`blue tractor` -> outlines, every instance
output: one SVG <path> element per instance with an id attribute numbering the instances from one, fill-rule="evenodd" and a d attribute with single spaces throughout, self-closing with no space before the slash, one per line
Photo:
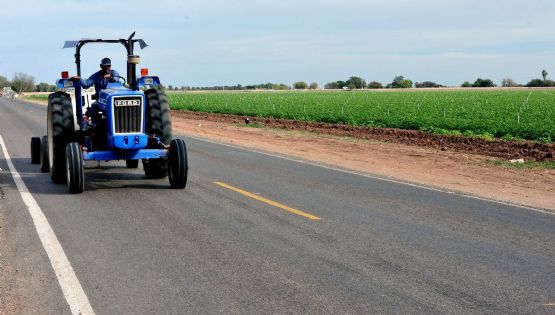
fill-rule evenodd
<path id="1" fill-rule="evenodd" d="M 141 58 L 134 54 L 134 47 L 137 42 L 142 50 L 148 45 L 141 39 L 134 39 L 134 32 L 128 39 L 84 39 L 77 41 L 66 41 L 64 48 L 76 48 L 75 59 L 77 67 L 77 75 L 81 76 L 80 51 L 84 45 L 94 43 L 114 43 L 123 45 L 127 52 L 127 78 L 120 77 L 98 93 L 91 89 L 83 89 L 78 79 L 69 78 L 68 72 L 62 72 L 62 78 L 58 80 L 58 91 L 49 95 L 47 113 L 47 135 L 41 139 L 34 136 L 31 142 L 32 163 L 40 163 L 42 172 L 50 172 L 52 182 L 61 184 L 66 183 L 70 193 L 81 193 L 84 189 L 84 161 L 91 160 L 100 161 L 125 160 L 128 168 L 137 168 L 141 159 L 146 178 L 163 178 L 168 176 L 171 188 L 185 188 L 187 180 L 188 162 L 186 145 L 182 139 L 173 139 L 169 104 L 165 93 L 159 89 L 160 81 L 157 76 L 148 76 L 147 69 L 141 69 L 141 77 L 137 78 L 136 67 Z"/>

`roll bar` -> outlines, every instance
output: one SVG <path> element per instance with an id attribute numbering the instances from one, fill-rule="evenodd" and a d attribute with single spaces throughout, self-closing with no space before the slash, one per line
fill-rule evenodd
<path id="1" fill-rule="evenodd" d="M 127 81 L 130 85 L 131 89 L 136 90 L 138 89 L 136 79 L 136 63 L 130 63 L 130 59 L 129 56 L 134 56 L 134 45 L 138 42 L 141 49 L 143 49 L 148 46 L 144 40 L 140 39 L 133 39 L 135 32 L 134 32 L 126 39 L 83 39 L 75 41 L 65 41 L 63 48 L 76 48 L 75 58 L 75 62 L 77 67 L 77 75 L 81 77 L 81 48 L 85 45 L 91 43 L 120 43 L 126 48 L 128 57 L 127 64 Z"/>

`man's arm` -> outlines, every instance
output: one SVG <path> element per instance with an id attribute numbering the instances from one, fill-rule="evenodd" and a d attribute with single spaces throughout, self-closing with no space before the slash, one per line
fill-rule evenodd
<path id="1" fill-rule="evenodd" d="M 87 79 L 86 80 L 78 76 L 71 77 L 73 78 L 71 79 L 78 79 L 82 87 L 86 89 L 87 88 L 91 87 L 94 84 L 95 80 L 95 76 L 98 74 L 96 73 L 92 75 Z"/>

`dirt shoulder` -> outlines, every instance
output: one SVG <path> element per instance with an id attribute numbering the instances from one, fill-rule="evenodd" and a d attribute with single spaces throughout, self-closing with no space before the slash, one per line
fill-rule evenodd
<path id="1" fill-rule="evenodd" d="M 257 125 L 253 128 L 238 119 L 222 118 L 222 115 L 174 111 L 172 115 L 174 130 L 195 136 L 263 151 L 273 152 L 315 162 L 352 170 L 473 195 L 491 199 L 555 211 L 555 170 L 538 169 L 534 170 L 507 169 L 491 163 L 493 157 L 467 152 L 473 149 L 453 150 L 448 146 L 442 145 L 438 148 L 413 145 L 384 140 L 379 137 L 375 140 L 315 133 L 310 129 L 291 130 L 272 128 Z M 473 144 L 469 142 L 464 146 Z"/>

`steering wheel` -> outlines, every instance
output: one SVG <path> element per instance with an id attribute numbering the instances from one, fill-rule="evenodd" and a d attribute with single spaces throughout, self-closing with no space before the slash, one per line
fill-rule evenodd
<path id="1" fill-rule="evenodd" d="M 119 76 L 112 76 L 111 79 L 112 79 L 116 82 L 120 82 L 120 80 L 123 80 L 123 85 L 127 84 L 126 83 L 126 79 L 124 77 L 117 75 Z"/>

